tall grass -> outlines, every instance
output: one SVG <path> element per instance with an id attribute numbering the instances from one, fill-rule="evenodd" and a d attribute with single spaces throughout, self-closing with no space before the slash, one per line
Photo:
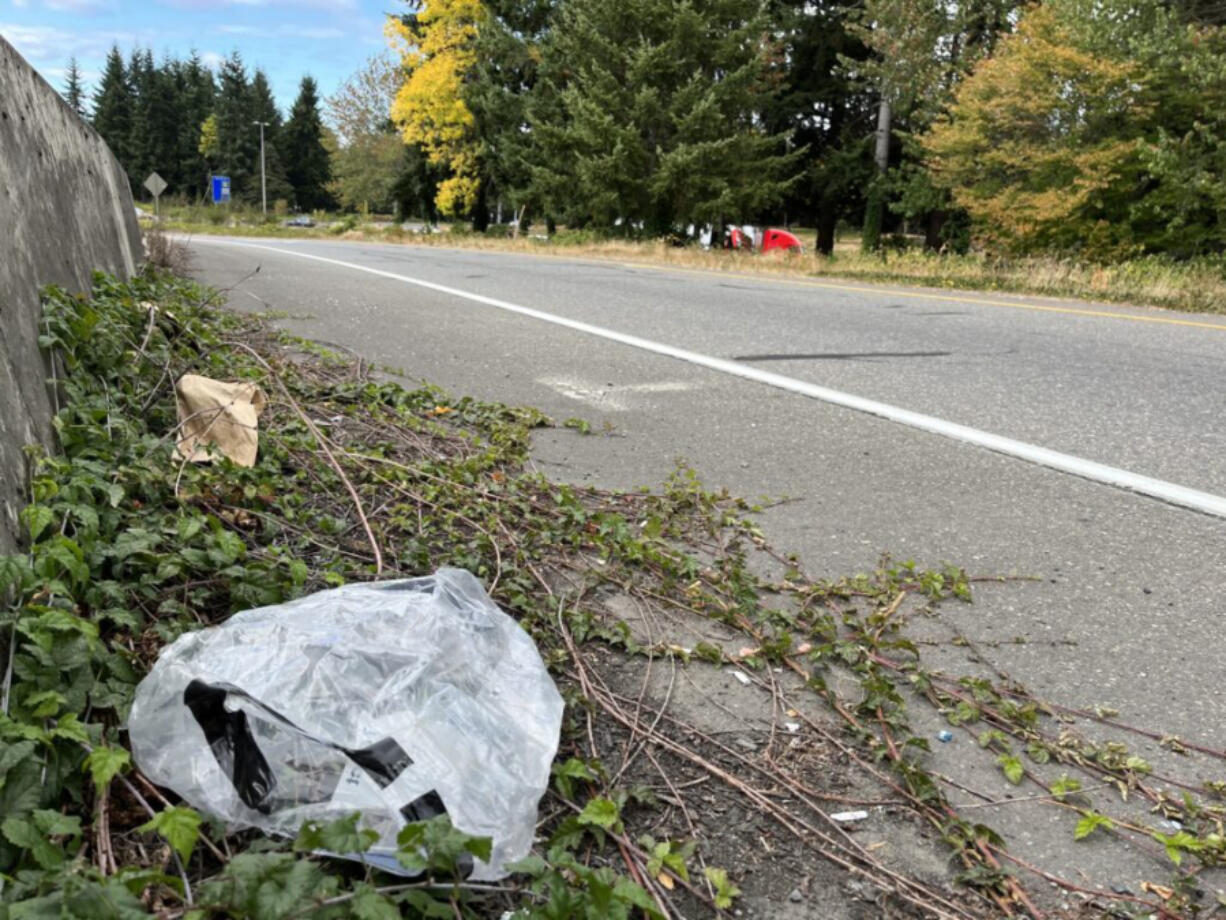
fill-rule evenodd
<path id="1" fill-rule="evenodd" d="M 1007 292 L 1114 302 L 1226 315 L 1226 257 L 1208 257 L 1184 261 L 1152 256 L 1115 264 L 1092 264 L 1057 257 L 993 258 L 982 254 L 940 255 L 913 249 L 866 255 L 852 246 L 840 246 L 832 256 L 778 252 L 759 254 L 674 246 L 665 242 L 612 239 L 589 230 L 561 230 L 551 238 L 532 232 L 512 238 L 499 234 L 476 234 L 459 224 L 442 233 L 416 233 L 395 225 L 380 227 L 350 218 L 329 225 L 322 222 L 316 228 L 285 228 L 270 216 L 265 222 L 256 208 L 227 211 L 206 206 L 180 209 L 170 216 L 169 226 L 184 232 L 303 237 L 324 236 L 415 245 L 542 254 L 633 262 L 695 270 L 766 274 L 798 278 L 844 278 L 865 282 L 898 283 L 946 289 Z"/>
<path id="2" fill-rule="evenodd" d="M 842 253 L 815 260 L 815 274 L 879 281 L 903 282 L 946 288 L 1004 291 L 1148 305 L 1198 312 L 1226 314 L 1226 257 L 1210 257 L 1181 261 L 1159 256 L 1142 257 L 1116 264 L 1095 264 L 1054 257 L 1033 257 L 1005 260 L 979 255 L 943 255 L 911 251 L 877 256 L 858 253 Z"/>

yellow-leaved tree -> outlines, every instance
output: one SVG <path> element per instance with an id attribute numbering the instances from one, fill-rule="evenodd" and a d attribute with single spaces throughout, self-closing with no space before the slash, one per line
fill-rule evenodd
<path id="1" fill-rule="evenodd" d="M 394 99 L 391 115 L 406 143 L 421 145 L 431 163 L 445 167 L 450 175 L 437 187 L 436 204 L 441 213 L 457 217 L 471 210 L 477 200 L 480 184 L 478 175 L 480 142 L 474 131 L 474 117 L 463 96 L 465 80 L 477 63 L 475 49 L 478 31 L 488 15 L 481 0 L 433 0 L 415 4 L 416 12 L 404 17 L 389 16 L 387 33 L 400 54 L 407 76 Z"/>
<path id="2" fill-rule="evenodd" d="M 957 91 L 953 107 L 921 138 L 935 182 L 951 189 L 955 200 L 974 219 L 981 240 L 998 249 L 1021 253 L 1042 250 L 1075 251 L 1092 258 L 1114 257 L 1131 250 L 1127 224 L 1119 218 L 1134 187 L 1139 166 L 1139 137 L 1152 107 L 1146 93 L 1146 75 L 1140 66 L 1121 55 L 1112 58 L 1088 46 L 1093 30 L 1075 21 L 1076 3 L 1046 4 L 1030 8 L 993 56 L 979 64 Z"/>

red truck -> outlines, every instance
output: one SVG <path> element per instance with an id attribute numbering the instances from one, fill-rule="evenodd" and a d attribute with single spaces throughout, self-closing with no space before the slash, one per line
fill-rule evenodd
<path id="1" fill-rule="evenodd" d="M 798 238 L 789 231 L 776 228 L 760 229 L 748 226 L 744 227 L 734 226 L 729 233 L 726 244 L 730 249 L 766 252 L 774 250 L 784 250 L 798 253 L 803 252 L 803 246 Z"/>

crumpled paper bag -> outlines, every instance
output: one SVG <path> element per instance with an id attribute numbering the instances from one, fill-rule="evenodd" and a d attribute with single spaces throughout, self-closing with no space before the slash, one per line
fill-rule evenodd
<path id="1" fill-rule="evenodd" d="M 258 450 L 258 417 L 266 405 L 266 397 L 256 384 L 249 382 L 225 382 L 190 374 L 181 377 L 175 385 L 179 423 L 175 457 L 193 462 L 212 462 L 222 455 L 244 468 L 254 466 Z"/>

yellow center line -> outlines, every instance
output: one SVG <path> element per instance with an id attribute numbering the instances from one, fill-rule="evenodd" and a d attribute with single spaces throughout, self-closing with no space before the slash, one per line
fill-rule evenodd
<path id="1" fill-rule="evenodd" d="M 1208 329 L 1226 332 L 1226 323 L 1190 320 L 1164 316 L 1138 315 L 1095 309 L 1043 305 L 1023 302 L 951 295 L 934 292 L 907 291 L 889 287 L 878 287 L 866 284 L 849 284 L 801 279 L 772 277 L 764 274 L 731 272 L 656 265 L 649 263 L 619 261 L 615 264 L 661 272 L 676 272 L 761 281 L 850 292 L 886 294 L 891 296 L 1037 311 Z"/>

